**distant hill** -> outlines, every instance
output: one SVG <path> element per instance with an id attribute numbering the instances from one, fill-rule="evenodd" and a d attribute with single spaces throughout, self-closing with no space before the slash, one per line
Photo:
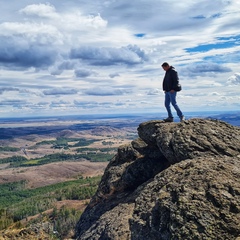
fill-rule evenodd
<path id="1" fill-rule="evenodd" d="M 240 112 L 235 112 L 237 113 L 231 113 L 233 114 L 228 113 L 224 114 L 220 114 L 213 117 L 216 119 L 221 120 L 229 123 L 236 126 L 240 126 Z"/>

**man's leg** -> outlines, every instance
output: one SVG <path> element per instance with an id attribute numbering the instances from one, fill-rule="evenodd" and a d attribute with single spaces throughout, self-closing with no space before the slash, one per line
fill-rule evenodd
<path id="1" fill-rule="evenodd" d="M 172 114 L 170 105 L 171 101 L 170 94 L 172 93 L 168 92 L 165 92 L 165 106 L 168 113 L 168 118 L 173 118 L 173 115 Z"/>
<path id="2" fill-rule="evenodd" d="M 181 120 L 182 116 L 183 118 L 183 114 L 177 104 L 176 99 L 177 92 L 173 92 L 175 93 L 170 93 L 170 99 L 171 103 L 175 109 L 177 113 L 177 114 Z"/>

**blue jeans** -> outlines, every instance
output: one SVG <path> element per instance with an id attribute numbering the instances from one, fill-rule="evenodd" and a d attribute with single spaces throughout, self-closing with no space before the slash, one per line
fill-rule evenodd
<path id="1" fill-rule="evenodd" d="M 181 117 L 183 116 L 183 114 L 177 104 L 176 99 L 177 92 L 173 92 L 172 94 L 169 90 L 169 92 L 165 92 L 165 106 L 167 110 L 168 114 L 168 117 L 173 118 L 173 115 L 171 110 L 170 103 L 171 103 L 173 107 L 174 107 L 176 111 L 178 116 Z"/>

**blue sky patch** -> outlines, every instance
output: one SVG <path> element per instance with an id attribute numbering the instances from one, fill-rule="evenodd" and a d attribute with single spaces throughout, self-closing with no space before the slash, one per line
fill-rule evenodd
<path id="1" fill-rule="evenodd" d="M 210 57 L 211 56 L 205 57 L 203 59 L 204 61 L 208 61 L 213 62 L 218 64 L 222 64 L 230 61 L 233 63 L 237 63 L 239 62 L 239 58 L 240 52 L 238 51 L 233 54 L 231 53 L 223 55 L 214 56 Z"/>
<path id="2" fill-rule="evenodd" d="M 190 48 L 186 48 L 184 49 L 188 52 L 206 52 L 213 49 L 221 49 L 233 47 L 237 45 L 239 45 L 240 41 L 240 35 L 232 37 L 221 37 L 217 38 L 217 43 L 213 44 L 210 44 L 200 45 L 196 47 Z"/>
<path id="3" fill-rule="evenodd" d="M 133 35 L 136 36 L 134 37 L 141 38 L 143 37 L 147 34 L 143 33 L 138 33 Z"/>

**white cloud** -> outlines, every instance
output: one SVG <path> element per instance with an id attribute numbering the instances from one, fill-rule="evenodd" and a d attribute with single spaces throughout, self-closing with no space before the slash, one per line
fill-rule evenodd
<path id="1" fill-rule="evenodd" d="M 91 65 L 104 65 L 109 66 L 107 65 L 126 64 L 130 64 L 128 65 L 143 63 L 144 60 L 148 60 L 143 50 L 136 46 L 131 46 L 130 44 L 130 46 L 118 48 L 98 47 L 81 47 L 76 49 L 72 49 L 71 52 L 70 57 L 73 59 L 79 59 L 84 61 L 88 61 Z"/>
<path id="2" fill-rule="evenodd" d="M 29 5 L 24 8 L 18 11 L 22 14 L 25 14 L 31 16 L 47 17 L 48 18 L 56 17 L 57 15 L 55 7 L 52 5 L 48 4 L 35 4 Z"/>
<path id="3" fill-rule="evenodd" d="M 0 64 L 11 69 L 19 67 L 25 68 L 36 67 L 36 68 L 49 66 L 54 63 L 58 55 L 59 46 L 62 44 L 62 36 L 60 32 L 54 27 L 48 25 L 31 23 L 24 24 L 20 23 L 10 23 L 8 22 L 0 24 L 0 39 L 1 43 L 0 48 Z"/>
<path id="4" fill-rule="evenodd" d="M 106 88 L 92 88 L 84 91 L 84 92 L 86 95 L 95 96 L 112 96 L 119 95 L 130 94 L 131 92 L 131 90 L 129 89 L 115 89 L 108 87 L 104 87 Z"/>
<path id="5" fill-rule="evenodd" d="M 70 95 L 77 94 L 78 92 L 78 90 L 69 88 L 52 88 L 54 89 L 44 90 L 43 93 L 45 95 Z"/>
<path id="6" fill-rule="evenodd" d="M 181 1 L 173 0 L 169 8 L 169 1 L 163 0 L 102 1 L 72 0 L 65 1 L 49 0 L 47 4 L 36 0 L 23 0 L 9 4 L 2 4 L 0 11 L 0 76 L 1 84 L 0 93 L 1 97 L 0 108 L 1 116 L 15 116 L 19 111 L 17 105 L 22 109 L 21 114 L 31 114 L 74 113 L 78 110 L 102 112 L 137 111 L 158 110 L 165 111 L 161 83 L 164 73 L 160 65 L 165 61 L 176 67 L 184 90 L 178 94 L 179 104 L 183 103 L 187 110 L 196 109 L 200 110 L 221 108 L 216 101 L 227 102 L 223 110 L 236 108 L 239 99 L 232 99 L 230 93 L 234 96 L 239 96 L 239 70 L 240 36 L 239 32 L 240 10 L 240 1 L 220 1 L 216 2 L 204 0 L 196 1 Z M 14 90 L 14 100 L 12 96 Z"/>
<path id="7" fill-rule="evenodd" d="M 227 85 L 240 85 L 240 73 L 235 73 L 233 76 L 229 77 L 227 81 Z"/>
<path id="8" fill-rule="evenodd" d="M 0 36 L 3 37 L 7 37 L 9 38 L 16 39 L 16 43 L 21 45 L 19 46 L 22 47 L 21 42 L 22 44 L 22 40 L 27 40 L 27 42 L 32 43 L 43 44 L 41 45 L 50 44 L 62 44 L 63 35 L 62 34 L 55 26 L 47 24 L 41 23 L 36 23 L 28 22 L 24 23 L 16 22 L 5 22 L 0 24 L 0 31 L 1 29 Z"/>
<path id="9" fill-rule="evenodd" d="M 147 95 L 158 95 L 162 93 L 163 91 L 159 89 L 152 89 L 148 91 L 147 90 Z"/>

